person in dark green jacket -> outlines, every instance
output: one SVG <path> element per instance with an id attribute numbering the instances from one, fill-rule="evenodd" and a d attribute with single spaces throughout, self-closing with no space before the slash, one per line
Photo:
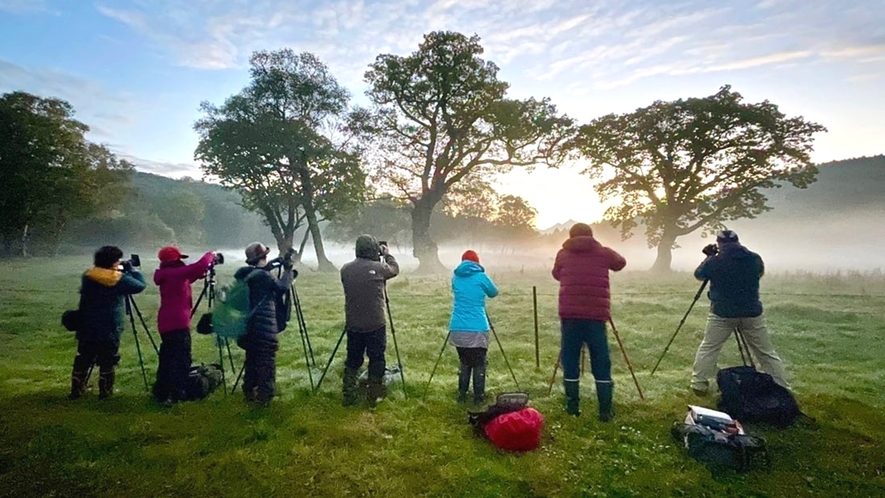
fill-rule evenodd
<path id="1" fill-rule="evenodd" d="M 83 274 L 81 282 L 79 310 L 81 315 L 81 321 L 76 333 L 78 348 L 73 364 L 70 399 L 77 399 L 85 395 L 87 378 L 90 367 L 95 364 L 99 366 L 99 398 L 106 398 L 112 395 L 115 377 L 115 370 L 120 358 L 119 353 L 120 338 L 124 328 L 124 312 L 125 296 L 142 292 L 146 286 L 144 276 L 128 262 L 122 262 L 123 252 L 116 246 L 103 246 L 94 255 L 94 266 Z"/>

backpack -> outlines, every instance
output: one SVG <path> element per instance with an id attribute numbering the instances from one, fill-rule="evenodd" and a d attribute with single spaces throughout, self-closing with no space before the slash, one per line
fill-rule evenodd
<path id="1" fill-rule="evenodd" d="M 741 472 L 749 471 L 757 461 L 761 460 L 766 468 L 771 466 L 766 443 L 763 438 L 751 436 L 744 433 L 742 429 L 737 433 L 729 433 L 723 427 L 709 426 L 699 423 L 674 424 L 671 430 L 671 435 L 675 441 L 682 443 L 689 456 L 711 467 L 726 467 Z M 686 417 L 686 422 L 691 422 L 690 417 Z"/>
<path id="2" fill-rule="evenodd" d="M 248 320 L 255 311 L 249 309 L 249 288 L 246 282 L 248 278 L 241 280 L 234 279 L 233 282 L 220 287 L 212 313 L 208 313 L 212 331 L 219 337 L 237 339 L 246 334 Z M 263 303 L 259 303 L 255 308 L 256 309 Z M 198 332 L 200 329 L 200 324 L 198 324 Z M 199 321 L 203 322 L 204 318 Z"/>
<path id="3" fill-rule="evenodd" d="M 202 400 L 214 391 L 222 384 L 223 378 L 223 374 L 221 365 L 217 364 L 192 366 L 189 371 L 187 390 L 186 394 L 188 400 Z"/>
<path id="4" fill-rule="evenodd" d="M 482 412 L 468 412 L 468 422 L 473 426 L 475 434 L 486 438 L 497 448 L 508 451 L 531 451 L 538 447 L 544 422 L 543 415 L 533 408 L 528 406 L 528 395 L 524 393 L 505 393 L 498 396 L 495 404 Z"/>
<path id="5" fill-rule="evenodd" d="M 780 428 L 789 427 L 803 414 L 791 392 L 774 381 L 771 375 L 757 371 L 747 348 L 745 340 L 737 327 L 735 333 L 744 366 L 731 367 L 720 370 L 717 375 L 717 383 L 722 396 L 717 404 L 718 409 L 727 413 L 736 419 L 746 422 L 764 422 Z M 746 365 L 748 358 L 751 365 Z"/>

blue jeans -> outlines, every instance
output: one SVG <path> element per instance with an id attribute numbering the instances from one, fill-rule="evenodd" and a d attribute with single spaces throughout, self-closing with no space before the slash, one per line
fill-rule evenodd
<path id="1" fill-rule="evenodd" d="M 605 322 L 593 320 L 579 319 L 561 319 L 561 362 L 563 370 L 564 382 L 578 384 L 580 377 L 580 360 L 583 344 L 587 344 L 589 351 L 592 374 L 597 382 L 611 382 L 611 363 L 609 347 L 607 340 Z"/>

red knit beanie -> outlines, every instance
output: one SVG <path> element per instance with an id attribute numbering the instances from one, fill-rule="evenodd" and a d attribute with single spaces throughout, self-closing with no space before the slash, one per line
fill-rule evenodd
<path id="1" fill-rule="evenodd" d="M 480 261 L 478 256 L 476 252 L 472 250 L 468 250 L 463 253 L 461 260 L 463 261 L 468 260 L 477 263 L 478 265 Z"/>

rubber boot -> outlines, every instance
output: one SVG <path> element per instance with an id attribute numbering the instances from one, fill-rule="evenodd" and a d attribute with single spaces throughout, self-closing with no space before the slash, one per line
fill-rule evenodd
<path id="1" fill-rule="evenodd" d="M 608 422 L 612 420 L 615 415 L 612 404 L 613 396 L 613 381 L 597 381 L 596 386 L 599 409 L 598 419 L 603 422 Z"/>
<path id="2" fill-rule="evenodd" d="M 343 400 L 343 406 L 349 406 L 354 404 L 357 402 L 358 392 L 358 369 L 356 369 L 345 367 L 343 377 L 343 384 L 342 388 Z"/>
<path id="3" fill-rule="evenodd" d="M 485 403 L 485 390 L 486 368 L 486 364 L 485 363 L 473 367 L 473 378 L 474 400 L 474 404 L 481 405 Z"/>
<path id="4" fill-rule="evenodd" d="M 368 380 L 368 384 L 366 393 L 368 406 L 371 407 L 375 407 L 377 403 L 385 398 L 387 394 L 387 389 L 383 382 L 383 377 L 370 377 Z"/>
<path id="5" fill-rule="evenodd" d="M 75 367 L 72 371 L 71 384 L 71 391 L 68 397 L 69 399 L 73 400 L 81 398 L 86 393 L 88 370 L 79 370 Z"/>
<path id="6" fill-rule="evenodd" d="M 467 402 L 467 392 L 468 392 L 471 374 L 471 367 L 465 363 L 461 363 L 459 368 L 458 391 L 458 402 L 463 403 Z"/>
<path id="7" fill-rule="evenodd" d="M 564 381 L 564 386 L 566 397 L 566 409 L 567 413 L 576 417 L 580 415 L 580 406 L 579 385 L 579 381 Z"/>
<path id="8" fill-rule="evenodd" d="M 105 368 L 107 367 L 100 367 L 99 386 L 99 399 L 106 399 L 113 395 L 114 391 L 115 375 L 115 367 Z"/>

